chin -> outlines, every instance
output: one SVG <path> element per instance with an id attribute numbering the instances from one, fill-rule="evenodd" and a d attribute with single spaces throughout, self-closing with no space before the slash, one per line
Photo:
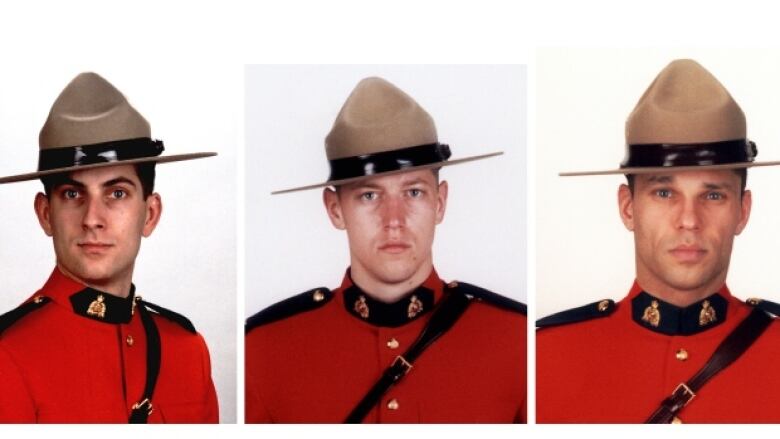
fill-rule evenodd
<path id="1" fill-rule="evenodd" d="M 78 266 L 76 267 L 65 267 L 70 273 L 84 283 L 96 284 L 100 284 L 111 278 L 112 274 L 111 270 L 106 269 L 102 267 L 90 266 L 91 267 Z"/>
<path id="2" fill-rule="evenodd" d="M 682 274 L 679 276 L 674 276 L 665 280 L 668 284 L 679 290 L 695 290 L 705 286 L 712 281 L 711 277 L 698 273 L 695 275 L 688 275 Z"/>
<path id="3" fill-rule="evenodd" d="M 379 279 L 386 283 L 400 283 L 405 281 L 412 277 L 416 272 L 418 267 L 416 267 L 410 264 L 402 264 L 388 263 L 374 271 Z"/>

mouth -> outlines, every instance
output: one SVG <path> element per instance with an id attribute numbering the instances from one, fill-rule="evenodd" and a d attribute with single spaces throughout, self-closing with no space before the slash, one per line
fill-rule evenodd
<path id="1" fill-rule="evenodd" d="M 680 245 L 669 251 L 675 259 L 680 262 L 685 263 L 695 263 L 700 261 L 706 256 L 707 250 L 697 246 L 692 246 Z"/>
<path id="2" fill-rule="evenodd" d="M 403 252 L 412 247 L 408 244 L 400 242 L 390 242 L 388 243 L 382 244 L 379 248 L 380 251 L 392 254 L 398 254 Z"/>
<path id="3" fill-rule="evenodd" d="M 88 254 L 101 254 L 105 252 L 113 246 L 112 244 L 101 242 L 95 242 L 90 241 L 86 242 L 78 242 L 77 244 L 79 248 L 83 251 Z"/>

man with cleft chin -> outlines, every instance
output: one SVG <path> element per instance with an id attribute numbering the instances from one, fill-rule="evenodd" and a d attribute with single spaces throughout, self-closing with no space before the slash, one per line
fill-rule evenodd
<path id="1" fill-rule="evenodd" d="M 747 138 L 745 115 L 727 90 L 711 73 L 693 60 L 675 60 L 662 70 L 640 99 L 626 123 L 626 156 L 618 170 L 568 173 L 562 175 L 624 174 L 628 180 L 618 188 L 618 205 L 621 221 L 634 238 L 636 278 L 627 295 L 617 303 L 607 299 L 546 317 L 537 322 L 537 422 L 544 423 L 773 423 L 780 422 L 780 377 L 775 369 L 780 354 L 780 327 L 775 321 L 780 305 L 758 299 L 738 300 L 725 286 L 734 239 L 746 228 L 754 196 L 746 188 L 747 168 L 780 164 L 776 162 L 756 162 L 757 146 Z"/>
<path id="2" fill-rule="evenodd" d="M 360 81 L 344 104 L 325 142 L 331 173 L 327 182 L 284 191 L 323 188 L 323 205 L 334 228 L 346 231 L 351 263 L 337 289 L 316 288 L 275 304 L 248 319 L 246 329 L 246 422 L 251 423 L 338 423 L 410 423 L 521 422 L 525 421 L 526 322 L 524 305 L 465 282 L 441 280 L 434 268 L 432 250 L 435 229 L 445 217 L 449 185 L 440 179 L 439 169 L 446 166 L 489 157 L 497 153 L 451 160 L 450 147 L 439 142 L 433 119 L 416 101 L 388 81 L 374 77 Z"/>
<path id="3" fill-rule="evenodd" d="M 70 82 L 56 100 L 40 133 L 38 171 L 0 178 L 0 184 L 40 179 L 45 191 L 35 196 L 34 209 L 43 232 L 52 239 L 57 265 L 41 289 L 14 310 L 0 316 L 0 423 L 209 423 L 218 421 L 218 410 L 207 345 L 186 317 L 142 299 L 143 289 L 132 284 L 134 268 L 142 238 L 150 237 L 161 219 L 162 197 L 154 191 L 155 164 L 208 157 L 216 153 L 162 155 L 164 142 L 152 139 L 149 124 L 114 86 L 95 73 L 82 73 Z"/>

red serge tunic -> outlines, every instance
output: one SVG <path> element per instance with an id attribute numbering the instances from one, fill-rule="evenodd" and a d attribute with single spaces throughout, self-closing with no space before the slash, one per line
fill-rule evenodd
<path id="1" fill-rule="evenodd" d="M 375 302 L 351 282 L 348 272 L 341 285 L 331 296 L 327 289 L 313 290 L 298 296 L 297 300 L 322 303 L 314 309 L 303 311 L 307 304 L 300 301 L 295 314 L 252 327 L 250 318 L 246 340 L 246 422 L 251 423 L 341 423 L 390 364 L 414 342 L 430 318 L 430 311 L 455 284 L 445 287 L 434 271 L 422 285 L 394 304 Z M 526 378 L 526 317 L 519 312 L 494 305 L 485 300 L 474 300 L 457 322 L 420 356 L 409 373 L 385 394 L 363 421 L 371 423 L 497 423 L 522 422 L 525 418 Z"/>
<path id="2" fill-rule="evenodd" d="M 542 423 L 643 423 L 658 408 L 662 400 L 670 395 L 679 384 L 687 381 L 702 368 L 721 342 L 754 308 L 733 297 L 725 286 L 717 293 L 686 308 L 678 308 L 646 293 L 636 282 L 625 299 L 616 304 L 612 313 L 606 301 L 593 305 L 593 314 L 604 313 L 605 317 L 540 329 L 537 334 L 537 422 Z M 705 384 L 691 402 L 679 412 L 678 418 L 686 423 L 780 423 L 780 375 L 777 364 L 780 359 L 780 325 L 773 321 L 768 328 L 743 355 Z"/>
<path id="3" fill-rule="evenodd" d="M 0 422 L 29 423 L 127 423 L 133 405 L 141 400 L 145 385 L 147 364 L 147 338 L 138 310 L 134 309 L 133 290 L 127 299 L 101 293 L 71 279 L 55 269 L 48 281 L 30 300 L 42 296 L 52 300 L 29 313 L 3 331 L 0 341 Z M 195 423 L 218 422 L 217 398 L 211 376 L 208 350 L 202 337 L 165 316 L 184 319 L 166 309 L 162 315 L 152 313 L 161 341 L 160 371 L 152 398 L 153 410 L 148 419 L 148 423 Z M 104 317 L 98 316 L 100 308 L 103 304 Z"/>

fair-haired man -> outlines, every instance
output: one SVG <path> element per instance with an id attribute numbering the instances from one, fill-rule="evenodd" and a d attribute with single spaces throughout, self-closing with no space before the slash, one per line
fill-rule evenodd
<path id="1" fill-rule="evenodd" d="M 58 96 L 40 133 L 39 171 L 0 178 L 0 183 L 40 179 L 45 190 L 35 196 L 34 209 L 43 232 L 52 238 L 57 264 L 45 285 L 22 305 L 0 317 L 0 421 L 18 423 L 75 423 L 218 422 L 217 397 L 211 377 L 209 354 L 204 341 L 187 318 L 142 299 L 131 280 L 142 238 L 151 236 L 160 220 L 163 208 L 160 195 L 154 191 L 155 164 L 206 157 L 214 153 L 163 155 L 163 142 L 151 138 L 150 125 L 109 82 L 94 73 L 79 74 Z"/>
<path id="2" fill-rule="evenodd" d="M 246 422 L 510 422 L 525 420 L 525 306 L 485 290 L 462 282 L 445 283 L 435 272 L 432 251 L 435 229 L 445 216 L 449 185 L 438 178 L 441 167 L 496 155 L 490 154 L 449 161 L 450 147 L 439 142 L 433 119 L 412 98 L 382 78 L 367 78 L 358 84 L 342 108 L 325 142 L 332 173 L 327 182 L 292 190 L 323 188 L 323 202 L 333 227 L 347 232 L 351 264 L 338 289 L 316 288 L 263 310 L 248 320 L 246 343 Z"/>
<path id="3" fill-rule="evenodd" d="M 667 66 L 644 93 L 626 122 L 627 155 L 619 170 L 563 174 L 568 175 L 625 174 L 628 181 L 618 188 L 618 204 L 621 220 L 634 239 L 636 279 L 627 296 L 619 302 L 604 300 L 543 318 L 537 322 L 537 420 L 542 423 L 559 422 L 575 423 L 778 422 L 780 380 L 772 369 L 773 359 L 780 355 L 780 332 L 772 317 L 780 308 L 769 302 L 750 300 L 746 303 L 732 296 L 725 284 L 734 240 L 745 228 L 751 215 L 752 193 L 746 189 L 747 167 L 780 164 L 776 162 L 755 163 L 756 145 L 747 139 L 745 117 L 738 105 L 717 79 L 694 60 L 676 60 Z"/>

